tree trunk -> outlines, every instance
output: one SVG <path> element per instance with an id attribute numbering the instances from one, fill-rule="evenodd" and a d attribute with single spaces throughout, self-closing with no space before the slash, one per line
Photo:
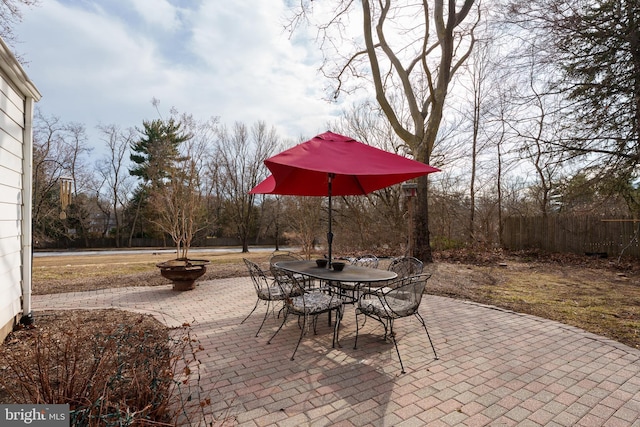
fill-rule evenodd
<path id="1" fill-rule="evenodd" d="M 426 175 L 418 179 L 416 203 L 415 221 L 414 228 L 415 232 L 414 241 L 414 249 L 415 257 L 426 263 L 434 262 L 430 243 L 430 235 L 428 223 L 428 179 Z"/>
<path id="2" fill-rule="evenodd" d="M 141 207 L 142 199 L 140 198 L 137 205 L 133 221 L 130 232 L 129 237 L 128 247 L 131 248 L 132 246 L 132 241 L 139 214 L 140 209 Z"/>
<path id="3" fill-rule="evenodd" d="M 120 221 L 120 217 L 118 213 L 117 199 L 116 197 L 116 202 L 114 202 L 113 207 L 114 216 L 115 228 L 115 244 L 116 248 L 120 248 L 121 246 L 121 241 L 120 243 L 121 237 L 121 232 L 120 228 L 121 226 Z M 106 238 L 107 236 L 108 238 L 108 232 L 107 234 Z"/>

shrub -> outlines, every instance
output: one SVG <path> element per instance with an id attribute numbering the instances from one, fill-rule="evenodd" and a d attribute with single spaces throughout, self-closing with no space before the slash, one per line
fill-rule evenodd
<path id="1" fill-rule="evenodd" d="M 210 403 L 209 397 L 193 402 L 194 390 L 200 395 L 197 353 L 202 349 L 197 340 L 193 338 L 190 324 L 171 333 L 151 317 L 126 313 L 123 321 L 117 322 L 107 330 L 96 331 L 90 323 L 109 324 L 103 317 L 113 318 L 116 310 L 73 311 L 73 320 L 57 323 L 55 327 L 41 328 L 25 331 L 19 336 L 15 333 L 10 335 L 1 353 L 4 360 L 0 377 L 0 397 L 5 403 L 70 404 L 72 426 L 174 425 L 178 417 L 184 425 L 197 413 L 200 418 Z M 195 411 L 186 407 L 195 404 Z"/>

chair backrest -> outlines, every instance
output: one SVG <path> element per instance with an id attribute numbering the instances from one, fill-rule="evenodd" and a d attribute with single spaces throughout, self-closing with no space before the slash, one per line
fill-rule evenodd
<path id="1" fill-rule="evenodd" d="M 372 268 L 377 268 L 379 264 L 379 260 L 375 255 L 367 254 L 369 255 L 365 255 L 357 257 L 356 259 L 352 261 L 352 265 L 353 265 Z"/>
<path id="2" fill-rule="evenodd" d="M 270 256 L 269 262 L 271 274 L 275 277 L 276 274 L 274 270 L 274 266 L 277 262 L 286 261 L 293 261 L 302 260 L 303 258 L 294 253 L 286 251 L 281 252 L 275 252 Z"/>
<path id="3" fill-rule="evenodd" d="M 271 270 L 275 280 L 277 284 L 280 288 L 282 293 L 287 299 L 291 297 L 300 295 L 304 294 L 304 290 L 302 285 L 294 274 L 290 272 L 272 265 Z"/>
<path id="4" fill-rule="evenodd" d="M 289 261 L 302 260 L 304 259 L 300 256 L 292 252 L 286 251 L 277 251 L 279 252 L 274 252 L 270 257 L 269 262 L 271 266 L 276 263 L 282 261 Z"/>
<path id="5" fill-rule="evenodd" d="M 419 308 L 426 285 L 427 281 L 431 276 L 431 274 L 420 274 L 413 276 L 397 279 L 389 285 L 390 290 L 384 293 L 384 297 L 388 306 L 396 317 L 405 317 L 414 314 Z"/>
<path id="6" fill-rule="evenodd" d="M 401 257 L 393 260 L 390 264 L 387 270 L 397 273 L 397 278 L 403 278 L 417 275 L 422 273 L 424 266 L 423 262 L 414 257 Z"/>
<path id="7" fill-rule="evenodd" d="M 257 293 L 258 291 L 270 288 L 269 287 L 269 281 L 266 276 L 263 270 L 255 263 L 243 257 L 243 260 L 247 267 L 251 277 L 251 278 Z"/>

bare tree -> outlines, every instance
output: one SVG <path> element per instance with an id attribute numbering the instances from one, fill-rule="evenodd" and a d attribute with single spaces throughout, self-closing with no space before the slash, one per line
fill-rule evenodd
<path id="1" fill-rule="evenodd" d="M 571 156 L 560 144 L 568 130 L 564 119 L 563 100 L 555 93 L 548 90 L 547 82 L 540 78 L 540 69 L 537 59 L 537 51 L 534 43 L 525 58 L 528 71 L 522 84 L 518 86 L 517 102 L 514 98 L 514 102 L 521 108 L 517 116 L 510 124 L 520 140 L 520 153 L 532 164 L 537 181 L 531 188 L 531 195 L 536 201 L 539 212 L 544 218 L 552 211 L 551 196 L 558 180 L 571 163 Z"/>
<path id="2" fill-rule="evenodd" d="M 503 232 L 504 228 L 503 213 L 504 212 L 503 183 L 504 177 L 509 167 L 508 162 L 505 158 L 505 147 L 507 138 L 508 126 L 506 122 L 510 107 L 509 103 L 502 85 L 496 85 L 498 97 L 495 107 L 492 121 L 496 124 L 495 125 L 491 138 L 495 146 L 496 154 L 496 185 L 497 207 L 498 237 L 501 248 L 503 245 Z"/>
<path id="3" fill-rule="evenodd" d="M 78 230 L 80 238 L 84 240 L 85 247 L 89 247 L 89 239 L 91 231 L 91 214 L 95 207 L 91 199 L 87 194 L 93 193 L 93 189 L 97 187 L 93 173 L 89 168 L 88 157 L 93 149 L 88 144 L 88 139 L 84 125 L 79 123 L 68 123 L 65 127 L 64 141 L 67 146 L 69 165 L 69 172 L 72 180 L 74 201 L 70 204 L 71 214 L 69 219 L 77 234 Z"/>
<path id="4" fill-rule="evenodd" d="M 477 32 L 478 40 L 467 64 L 468 72 L 460 74 L 458 80 L 465 89 L 463 95 L 453 101 L 461 113 L 463 134 L 458 133 L 458 138 L 464 140 L 465 156 L 461 159 L 470 171 L 468 191 L 469 208 L 468 217 L 468 241 L 472 243 L 491 243 L 498 240 L 501 222 L 501 185 L 505 171 L 509 167 L 506 146 L 507 137 L 516 135 L 511 131 L 509 120 L 517 120 L 512 114 L 515 93 L 509 83 L 514 81 L 512 75 L 519 72 L 520 61 L 505 60 L 505 53 L 502 45 L 506 39 L 513 40 L 512 36 L 504 37 L 490 16 Z M 496 216 L 490 218 L 490 213 Z"/>
<path id="5" fill-rule="evenodd" d="M 264 197 L 259 204 L 258 223 L 256 237 L 256 241 L 257 241 L 266 236 L 273 236 L 275 241 L 274 246 L 274 251 L 279 251 L 282 237 L 283 227 L 286 231 L 287 227 L 283 219 L 282 206 L 282 199 L 287 196 L 274 195 L 273 197 Z"/>
<path id="6" fill-rule="evenodd" d="M 469 80 L 468 90 L 471 101 L 462 105 L 469 105 L 471 109 L 468 122 L 471 126 L 471 135 L 469 193 L 468 242 L 473 243 L 477 240 L 476 231 L 476 199 L 478 191 L 478 184 L 481 152 L 487 143 L 482 134 L 487 118 L 485 112 L 488 108 L 488 85 L 488 71 L 490 64 L 490 41 L 485 39 L 478 42 L 469 62 L 470 71 L 467 76 Z"/>
<path id="7" fill-rule="evenodd" d="M 305 256 L 309 259 L 315 248 L 314 245 L 319 235 L 322 235 L 326 228 L 322 226 L 323 220 L 326 220 L 327 216 L 326 210 L 322 209 L 323 198 L 317 197 L 282 197 L 281 202 L 285 208 L 285 218 L 287 222 L 287 230 L 283 233 L 285 238 L 297 245 L 300 245 Z"/>
<path id="8" fill-rule="evenodd" d="M 36 242 L 61 236 L 65 231 L 60 219 L 61 208 L 58 189 L 61 176 L 65 175 L 69 165 L 66 152 L 64 148 L 62 135 L 64 126 L 58 117 L 48 117 L 43 115 L 40 109 L 36 109 L 34 117 L 34 142 L 33 165 L 33 221 L 34 237 Z"/>
<path id="9" fill-rule="evenodd" d="M 109 219 L 113 214 L 113 219 L 116 247 L 120 247 L 121 241 L 121 232 L 123 211 L 131 189 L 131 177 L 128 173 L 126 161 L 130 146 L 137 136 L 135 129 L 122 130 L 116 125 L 102 125 L 98 127 L 103 137 L 104 142 L 108 150 L 105 157 L 96 162 L 96 168 L 101 180 L 100 189 L 98 193 L 98 197 L 102 196 L 106 198 L 110 207 L 106 215 Z M 107 227 L 111 221 L 107 220 Z"/>
<path id="10" fill-rule="evenodd" d="M 189 137 L 181 141 L 176 147 L 178 151 L 166 171 L 166 176 L 162 180 L 162 184 L 154 187 L 150 195 L 150 202 L 155 207 L 157 214 L 152 221 L 163 231 L 170 235 L 176 246 L 177 259 L 188 259 L 188 252 L 197 233 L 208 228 L 210 222 L 214 220 L 209 214 L 207 207 L 207 192 L 205 188 L 205 174 L 207 163 L 207 155 L 213 148 L 214 131 L 217 125 L 217 117 L 207 121 L 198 121 L 188 114 L 183 114 L 179 116 L 174 111 L 174 120 Z"/>
<path id="11" fill-rule="evenodd" d="M 13 28 L 23 20 L 23 13 L 22 9 L 26 7 L 33 7 L 39 5 L 39 0 L 4 0 L 0 2 L 0 37 L 7 43 L 15 48 L 18 41 Z"/>
<path id="12" fill-rule="evenodd" d="M 93 188 L 93 177 L 87 166 L 86 156 L 90 151 L 86 139 L 86 133 L 83 126 L 75 123 L 65 123 L 55 116 L 45 117 L 38 108 L 34 116 L 34 166 L 33 211 L 34 233 L 37 239 L 65 237 L 73 238 L 75 235 L 68 234 L 68 230 L 80 228 L 82 238 L 88 239 L 89 223 L 88 213 L 92 208 L 85 195 L 85 190 Z M 73 197 L 69 206 L 69 216 L 61 215 L 60 190 L 60 183 L 63 179 L 72 181 Z"/>
<path id="13" fill-rule="evenodd" d="M 199 191 L 202 195 L 205 213 L 204 222 L 197 230 L 206 234 L 205 238 L 214 232 L 218 224 L 222 200 L 219 175 L 220 167 L 212 158 L 211 153 L 215 153 L 220 119 L 217 115 L 204 120 L 197 120 L 190 114 L 182 114 L 180 120 L 193 137 L 183 145 L 189 154 L 185 153 L 184 155 L 196 161 L 194 166 L 197 170 L 200 187 Z"/>
<path id="14" fill-rule="evenodd" d="M 443 116 L 445 101 L 452 78 L 468 58 L 475 41 L 473 34 L 474 28 L 480 17 L 480 13 L 470 14 L 475 0 L 464 0 L 458 8 L 455 1 L 422 2 L 381 0 L 374 2 L 367 0 L 360 2 L 346 0 L 332 2 L 335 8 L 328 21 L 319 25 L 321 43 L 328 59 L 322 71 L 336 82 L 334 96 L 351 89 L 348 84 L 349 77 L 370 78 L 375 90 L 376 99 L 397 135 L 406 143 L 415 159 L 429 164 Z M 416 255 L 425 261 L 432 261 L 428 221 L 428 181 L 426 176 L 418 180 L 415 245 Z M 334 34 L 345 34 L 347 14 L 360 3 L 363 20 L 363 45 L 348 46 L 335 38 Z M 301 19 L 310 16 L 312 1 L 302 1 L 303 10 L 297 14 L 291 25 L 296 28 Z M 471 23 L 464 23 L 471 16 Z"/>
<path id="15" fill-rule="evenodd" d="M 274 149 L 278 144 L 278 137 L 274 128 L 268 128 L 265 122 L 257 122 L 249 129 L 244 124 L 236 122 L 231 132 L 224 126 L 219 128 L 216 154 L 213 160 L 218 163 L 221 190 L 226 202 L 229 225 L 241 242 L 243 252 L 248 252 L 249 237 L 254 232 L 256 217 L 255 195 L 248 193 L 251 189 L 266 177 L 266 169 L 263 165 L 263 161 L 270 156 Z"/>
<path id="16" fill-rule="evenodd" d="M 176 258 L 183 260 L 188 259 L 188 252 L 194 237 L 198 231 L 206 228 L 206 212 L 198 167 L 197 153 L 190 153 L 188 157 L 181 158 L 177 168 L 172 169 L 164 184 L 154 189 L 150 196 L 150 202 L 155 206 L 159 207 L 157 216 L 152 220 L 161 230 L 170 235 L 176 246 Z"/>

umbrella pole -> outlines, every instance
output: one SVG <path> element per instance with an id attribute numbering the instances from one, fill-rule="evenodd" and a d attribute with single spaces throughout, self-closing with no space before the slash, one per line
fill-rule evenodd
<path id="1" fill-rule="evenodd" d="M 333 240 L 332 225 L 332 180 L 335 175 L 332 173 L 328 173 L 328 215 L 329 221 L 327 237 L 328 247 L 328 265 L 330 269 L 332 265 L 332 244 Z"/>

